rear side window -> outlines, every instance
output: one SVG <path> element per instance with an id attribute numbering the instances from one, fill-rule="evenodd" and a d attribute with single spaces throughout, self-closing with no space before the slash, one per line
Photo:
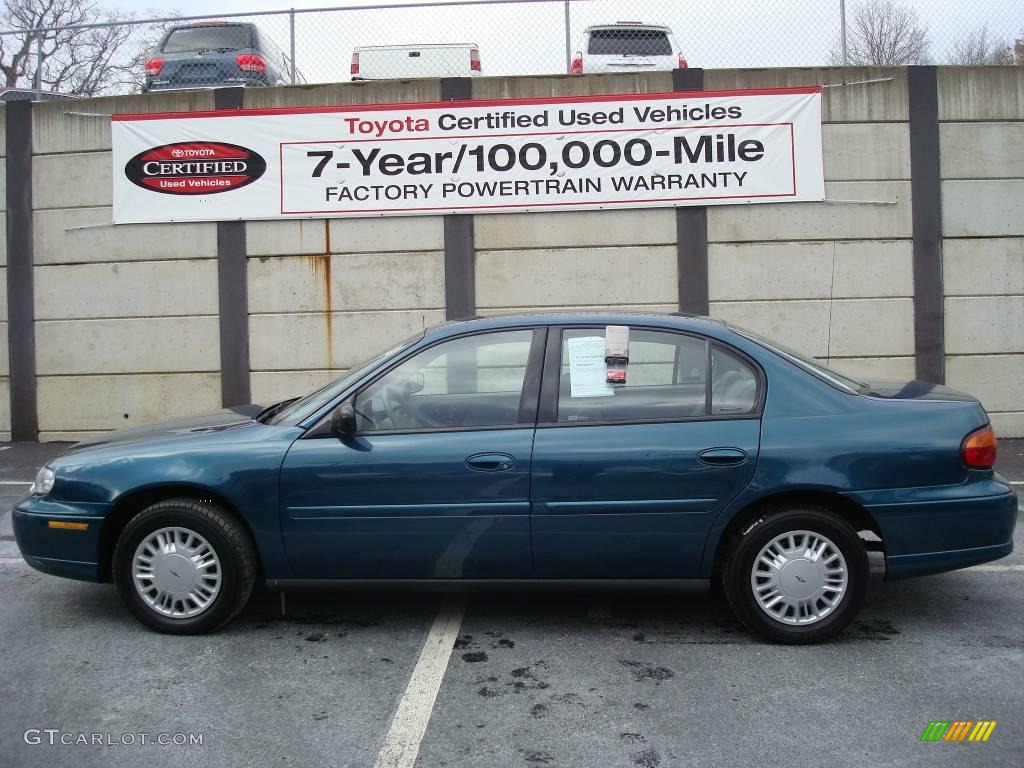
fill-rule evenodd
<path id="1" fill-rule="evenodd" d="M 588 53 L 594 55 L 672 56 L 672 46 L 665 31 L 648 29 L 608 29 L 606 30 L 594 30 L 590 33 Z"/>
<path id="2" fill-rule="evenodd" d="M 166 39 L 161 50 L 165 53 L 235 50 L 252 47 L 253 42 L 249 27 L 244 25 L 201 25 L 199 26 L 183 27 L 172 30 Z"/>
<path id="3" fill-rule="evenodd" d="M 754 412 L 757 406 L 758 392 L 758 378 L 751 366 L 737 356 L 718 347 L 712 349 L 712 415 L 742 415 Z"/>
<path id="4" fill-rule="evenodd" d="M 674 419 L 706 416 L 706 343 L 704 339 L 680 334 L 631 328 L 629 342 L 629 360 L 626 383 L 622 385 L 606 385 L 603 353 L 605 330 L 601 328 L 570 329 L 563 332 L 561 373 L 559 390 L 558 421 L 562 423 L 583 423 L 597 421 Z"/>

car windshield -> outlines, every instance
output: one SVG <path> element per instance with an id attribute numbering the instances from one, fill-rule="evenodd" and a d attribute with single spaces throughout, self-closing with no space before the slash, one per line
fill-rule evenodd
<path id="1" fill-rule="evenodd" d="M 201 26 L 183 27 L 173 30 L 166 39 L 161 52 L 168 53 L 193 52 L 213 50 L 234 50 L 251 47 L 251 42 L 247 27 L 240 25 L 199 25 Z"/>
<path id="2" fill-rule="evenodd" d="M 327 404 L 369 370 L 398 354 L 423 336 L 423 331 L 413 336 L 349 370 L 346 374 L 310 394 L 295 401 L 273 416 L 269 424 L 297 424 Z"/>
<path id="3" fill-rule="evenodd" d="M 597 55 L 672 56 L 672 46 L 665 31 L 639 28 L 635 29 L 600 29 L 591 31 L 589 40 L 588 53 Z"/>
<path id="4" fill-rule="evenodd" d="M 819 361 L 751 331 L 729 324 L 730 329 L 751 340 L 786 358 L 817 376 L 846 391 L 857 394 L 861 394 L 868 391 L 869 387 L 864 383 L 836 371 L 824 365 Z"/>

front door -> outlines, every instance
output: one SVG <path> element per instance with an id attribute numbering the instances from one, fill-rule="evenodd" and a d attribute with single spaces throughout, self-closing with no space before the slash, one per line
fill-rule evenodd
<path id="1" fill-rule="evenodd" d="M 365 386 L 354 398 L 358 429 L 354 435 L 299 439 L 291 446 L 281 473 L 282 523 L 286 548 L 295 575 L 300 578 L 522 578 L 531 575 L 529 500 L 531 451 L 545 330 L 518 329 L 481 333 L 443 341 L 413 355 Z"/>
<path id="2" fill-rule="evenodd" d="M 758 453 L 763 384 L 759 369 L 741 356 L 702 337 L 661 330 L 631 328 L 626 384 L 604 385 L 604 327 L 550 329 L 548 362 L 533 455 L 533 540 L 536 575 L 548 578 L 692 578 L 698 576 L 704 541 L 717 512 L 746 486 L 752 476 Z"/>

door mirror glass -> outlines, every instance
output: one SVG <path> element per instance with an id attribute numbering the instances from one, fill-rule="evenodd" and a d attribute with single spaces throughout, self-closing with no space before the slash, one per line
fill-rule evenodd
<path id="1" fill-rule="evenodd" d="M 355 433 L 357 427 L 355 411 L 353 406 L 350 402 L 346 401 L 338 406 L 332 413 L 331 418 L 331 429 L 336 434 L 347 435 Z"/>

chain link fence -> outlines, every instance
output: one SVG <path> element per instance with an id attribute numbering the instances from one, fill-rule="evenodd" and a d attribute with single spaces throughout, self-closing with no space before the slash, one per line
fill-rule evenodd
<path id="1" fill-rule="evenodd" d="M 0 72 L 8 89 L 3 99 L 41 97 L 54 93 L 88 95 L 233 85 L 257 86 L 398 78 L 640 71 L 690 65 L 708 68 L 842 65 L 963 64 L 1024 65 L 1024 5 L 1000 0 L 976 0 L 972 4 L 942 0 L 720 0 L 712 4 L 666 0 L 508 0 L 372 5 L 140 20 L 101 14 L 81 0 L 83 12 L 70 25 L 46 10 L 54 5 L 41 0 L 18 0 L 0 16 Z"/>

